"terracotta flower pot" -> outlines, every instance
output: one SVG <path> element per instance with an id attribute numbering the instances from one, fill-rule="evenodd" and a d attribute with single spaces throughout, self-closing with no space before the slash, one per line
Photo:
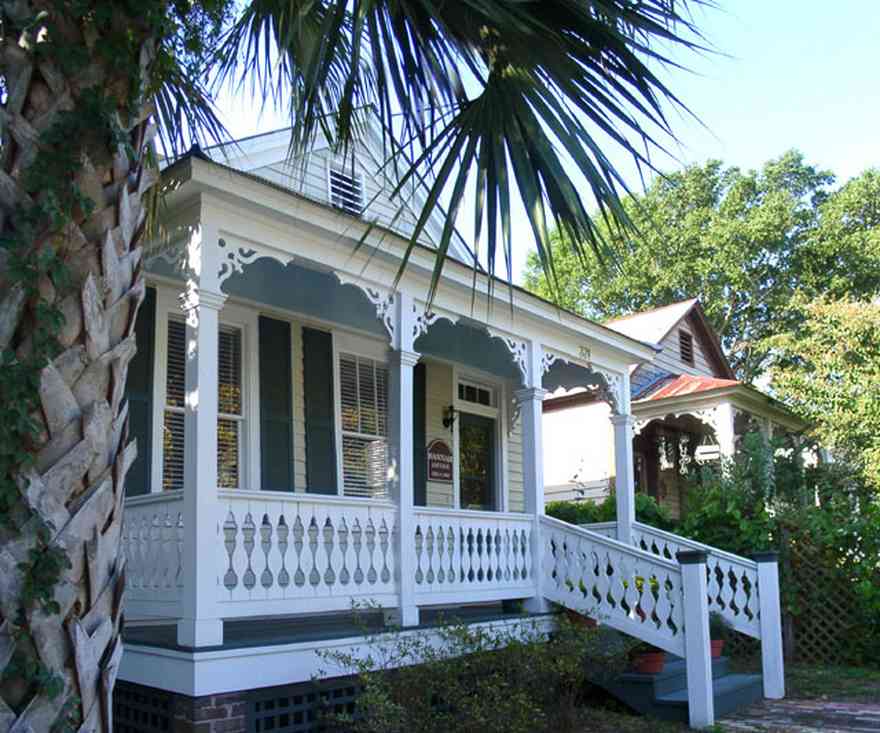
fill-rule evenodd
<path id="1" fill-rule="evenodd" d="M 596 628 L 598 624 L 594 619 L 583 615 L 569 609 L 566 609 L 566 615 L 569 621 L 573 626 L 587 628 Z"/>
<path id="2" fill-rule="evenodd" d="M 633 658 L 633 669 L 636 673 L 645 674 L 657 674 L 663 671 L 665 664 L 665 653 L 661 651 L 655 652 L 644 652 L 636 654 Z"/>
<path id="3" fill-rule="evenodd" d="M 714 639 L 710 641 L 711 649 L 711 658 L 719 658 L 722 654 L 725 643 L 725 640 L 721 639 Z"/>

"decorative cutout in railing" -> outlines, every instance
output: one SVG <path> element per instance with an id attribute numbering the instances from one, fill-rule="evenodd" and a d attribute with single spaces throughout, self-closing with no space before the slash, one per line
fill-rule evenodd
<path id="1" fill-rule="evenodd" d="M 392 606 L 397 600 L 382 597 L 397 592 L 394 530 L 394 506 L 371 502 L 299 495 L 295 498 L 266 496 L 266 492 L 222 492 L 221 496 L 222 516 L 218 536 L 225 551 L 224 568 L 219 577 L 220 599 L 224 601 L 255 601 L 327 598 L 337 599 L 340 608 L 349 607 L 352 600 L 374 599 Z"/>
<path id="2" fill-rule="evenodd" d="M 532 523 L 528 517 L 490 512 L 458 511 L 439 509 L 417 510 L 414 543 L 416 558 L 415 580 L 417 593 L 432 593 L 450 590 L 463 591 L 462 602 L 470 600 L 466 593 L 516 588 L 519 596 L 534 593 L 534 580 L 532 576 L 532 547 L 531 543 Z"/>
<path id="3" fill-rule="evenodd" d="M 547 517 L 541 518 L 545 570 L 542 589 L 548 599 L 679 656 L 684 654 L 683 602 L 681 570 L 677 564 L 576 526 Z"/>
<path id="4" fill-rule="evenodd" d="M 679 551 L 703 551 L 707 553 L 707 576 L 708 606 L 710 612 L 718 612 L 735 630 L 760 639 L 758 570 L 755 562 L 701 543 L 636 522 L 633 526 L 632 536 L 634 546 L 651 553 L 674 561 Z"/>
<path id="5" fill-rule="evenodd" d="M 125 507 L 121 537 L 122 550 L 126 559 L 126 579 L 127 599 L 134 601 L 175 601 L 179 599 L 183 582 L 182 548 L 183 542 L 182 498 L 177 492 L 167 492 L 161 495 L 128 499 Z"/>

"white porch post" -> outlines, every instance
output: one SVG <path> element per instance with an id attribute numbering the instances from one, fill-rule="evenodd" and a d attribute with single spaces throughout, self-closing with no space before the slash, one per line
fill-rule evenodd
<path id="1" fill-rule="evenodd" d="M 617 539 L 628 545 L 632 543 L 632 530 L 635 519 L 634 477 L 633 436 L 633 426 L 634 420 L 631 414 L 621 414 L 612 416 L 611 421 L 614 427 L 615 467 L 615 491 L 617 522 Z"/>
<path id="2" fill-rule="evenodd" d="M 761 649 L 764 697 L 770 699 L 783 699 L 785 694 L 784 664 L 778 570 L 778 555 L 774 552 L 757 553 L 752 556 L 758 566 L 759 616 L 761 635 Z"/>
<path id="3" fill-rule="evenodd" d="M 716 415 L 715 420 L 715 430 L 722 459 L 733 459 L 735 452 L 734 409 L 732 404 L 728 402 L 723 402 L 715 408 Z"/>
<path id="4" fill-rule="evenodd" d="M 413 398 L 414 368 L 421 356 L 413 350 L 415 326 L 415 311 L 412 297 L 399 291 L 394 296 L 394 325 L 393 348 L 390 360 L 390 393 L 389 398 L 391 445 L 394 458 L 394 469 L 392 477 L 392 492 L 397 505 L 397 530 L 396 538 L 397 566 L 399 574 L 399 604 L 395 621 L 402 627 L 419 625 L 419 611 L 415 601 L 415 560 L 414 471 L 413 438 Z"/>
<path id="5" fill-rule="evenodd" d="M 526 600 L 525 609 L 533 613 L 544 613 L 550 611 L 550 605 L 544 596 L 542 588 L 544 574 L 543 559 L 543 544 L 540 519 L 544 515 L 545 501 L 543 470 L 543 398 L 546 392 L 542 387 L 542 347 L 533 342 L 527 345 L 527 387 L 514 393 L 519 404 L 523 433 L 523 472 L 525 511 L 533 516 L 532 547 L 532 572 L 535 583 L 535 596 Z"/>
<path id="6" fill-rule="evenodd" d="M 714 725 L 714 703 L 708 608 L 706 554 L 702 551 L 687 551 L 676 554 L 681 568 L 684 618 L 686 676 L 688 694 L 689 726 L 697 729 Z"/>
<path id="7" fill-rule="evenodd" d="M 218 504 L 217 499 L 217 442 L 219 313 L 226 299 L 216 284 L 216 266 L 211 250 L 216 244 L 216 237 L 209 237 L 202 224 L 190 242 L 190 264 L 200 275 L 188 283 L 185 306 L 186 312 L 185 416 L 183 512 L 184 516 L 182 613 L 177 626 L 177 640 L 180 645 L 190 647 L 218 645 L 223 643 L 223 623 L 219 615 L 217 600 L 217 559 L 220 548 L 217 543 Z"/>

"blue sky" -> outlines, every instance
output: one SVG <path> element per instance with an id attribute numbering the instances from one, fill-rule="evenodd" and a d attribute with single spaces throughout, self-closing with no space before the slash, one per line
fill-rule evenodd
<path id="1" fill-rule="evenodd" d="M 666 82 L 706 127 L 688 117 L 673 116 L 673 127 L 681 145 L 675 148 L 675 159 L 654 159 L 663 171 L 715 157 L 742 168 L 753 168 L 791 148 L 802 150 L 808 161 L 835 173 L 839 183 L 880 162 L 880 4 L 875 0 L 717 0 L 719 8 L 697 10 L 696 22 L 718 54 L 678 56 L 691 71 L 671 71 L 665 75 Z M 270 112 L 258 118 L 242 100 L 224 97 L 219 104 L 231 134 L 241 136 L 285 126 L 284 114 Z M 514 275 L 518 279 L 532 241 L 523 212 L 515 212 Z M 640 181 L 622 153 L 611 157 L 626 173 L 630 186 L 639 189 Z M 461 232 L 469 237 L 470 207 L 462 211 Z"/>

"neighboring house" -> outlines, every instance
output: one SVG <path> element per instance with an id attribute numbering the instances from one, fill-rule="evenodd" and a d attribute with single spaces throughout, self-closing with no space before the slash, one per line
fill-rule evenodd
<path id="1" fill-rule="evenodd" d="M 723 353 L 718 337 L 695 298 L 606 322 L 607 326 L 625 335 L 656 347 L 657 354 L 652 360 L 633 367 L 630 376 L 632 413 L 634 420 L 633 456 L 636 490 L 651 495 L 678 517 L 684 507 L 687 473 L 700 464 L 734 456 L 745 433 L 758 431 L 767 437 L 781 435 L 792 441 L 807 426 L 781 403 L 748 384 L 737 380 Z M 602 499 L 614 481 L 614 449 L 606 425 L 608 408 L 590 390 L 580 389 L 548 395 L 544 403 L 545 477 L 548 499 Z"/>
<path id="2" fill-rule="evenodd" d="M 508 602 L 524 602 L 525 612 L 548 624 L 551 601 L 602 617 L 605 623 L 704 666 L 709 662 L 699 622 L 683 625 L 685 587 L 701 577 L 638 546 L 653 530 L 634 522 L 631 461 L 619 463 L 619 523 L 592 533 L 544 517 L 542 409 L 545 390 L 591 387 L 608 403 L 612 437 L 625 457 L 631 440 L 629 369 L 654 357 L 653 348 L 632 337 L 569 313 L 519 289 L 491 291 L 485 273 L 471 269 L 472 255 L 462 238 L 454 240 L 434 302 L 425 304 L 444 216 L 434 216 L 420 245 L 409 252 L 406 235 L 423 203 L 419 190 L 407 191 L 408 209 L 387 196 L 393 185 L 376 154 L 379 136 L 356 148 L 353 161 L 340 161 L 321 143 L 304 159 L 287 163 L 288 132 L 282 131 L 183 156 L 164 172 L 173 185 L 163 218 L 170 244 L 150 250 L 146 265 L 148 285 L 137 322 L 138 352 L 128 373 L 129 432 L 138 438 L 139 454 L 129 473 L 122 543 L 126 559 L 125 645 L 116 697 L 116 720 L 127 730 L 303 730 L 323 698 L 303 691 L 315 676 L 327 678 L 322 695 L 348 705 L 352 685 L 319 658 L 320 649 L 358 649 L 365 635 L 350 613 L 354 604 L 377 604 L 383 614 L 369 614 L 375 629 L 391 620 L 406 628 L 430 628 L 440 613 L 452 611 L 475 623 L 506 624 L 513 620 Z M 724 611 L 735 626 L 765 642 L 767 659 L 777 660 L 773 636 L 761 631 L 757 617 L 777 618 L 757 589 L 758 564 L 742 559 L 741 571 L 753 590 L 746 602 Z M 592 576 L 593 564 L 563 556 L 577 541 L 602 550 L 619 583 L 599 595 L 571 597 L 570 590 L 609 582 Z M 635 618 L 618 596 L 637 587 L 633 573 L 663 580 L 668 591 L 652 616 Z M 711 722 L 711 693 L 700 675 L 689 683 L 692 722 Z M 765 678 L 766 695 L 781 696 L 779 662 Z M 706 593 L 692 590 L 692 613 L 707 616 Z"/>

